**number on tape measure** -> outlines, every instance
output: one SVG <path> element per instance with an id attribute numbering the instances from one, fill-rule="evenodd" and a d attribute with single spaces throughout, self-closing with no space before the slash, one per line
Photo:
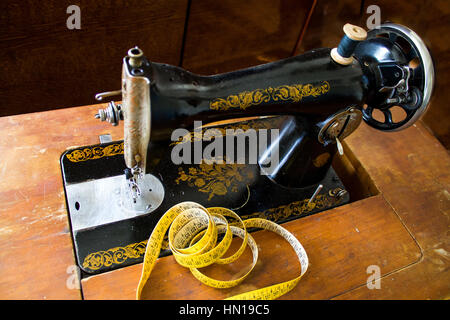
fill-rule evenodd
<path id="1" fill-rule="evenodd" d="M 255 241 L 251 235 L 247 232 L 247 228 L 260 228 L 276 233 L 285 239 L 294 249 L 301 266 L 300 275 L 294 279 L 263 288 L 240 294 L 227 299 L 250 300 L 263 300 L 276 299 L 293 289 L 308 269 L 308 257 L 303 247 L 294 235 L 279 225 L 266 219 L 254 218 L 243 221 L 236 213 L 231 210 L 221 207 L 205 208 L 198 203 L 190 202 L 182 202 L 172 207 L 164 214 L 155 227 L 147 243 L 140 280 L 137 289 L 136 298 L 140 299 L 144 287 L 147 282 L 159 256 L 165 234 L 169 230 L 169 247 L 177 263 L 189 269 L 194 276 L 205 285 L 216 288 L 229 288 L 239 285 L 251 272 L 258 261 L 258 249 Z M 253 256 L 252 265 L 249 271 L 238 279 L 228 280 L 216 280 L 201 273 L 198 269 L 215 263 L 220 264 L 228 264 L 238 259 L 244 251 L 248 244 Z M 228 257 L 223 257 L 231 245 L 233 234 L 243 240 L 239 249 L 232 255 Z M 232 224 L 228 223 L 227 217 L 238 221 Z M 218 234 L 224 234 L 223 239 L 218 242 Z"/>

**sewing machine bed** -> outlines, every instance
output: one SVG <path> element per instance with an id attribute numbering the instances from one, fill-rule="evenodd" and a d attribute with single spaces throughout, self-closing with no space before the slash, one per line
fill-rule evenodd
<path id="1" fill-rule="evenodd" d="M 61 168 L 76 257 L 83 277 L 112 270 L 141 262 L 143 258 L 147 241 L 154 227 L 164 213 L 175 204 L 185 201 L 194 201 L 206 207 L 225 207 L 233 210 L 243 219 L 258 217 L 281 223 L 311 215 L 349 202 L 350 196 L 333 168 L 329 168 L 325 176 L 319 183 L 303 188 L 286 188 L 272 182 L 266 175 L 262 175 L 258 164 L 188 164 L 174 165 L 171 159 L 171 149 L 165 144 L 153 145 L 151 149 L 152 168 L 150 172 L 162 182 L 165 190 L 150 190 L 154 193 L 164 193 L 162 203 L 156 210 L 146 214 L 137 216 L 127 213 L 121 204 L 120 193 L 121 181 L 125 180 L 123 172 L 126 167 L 123 156 L 123 140 L 107 143 L 80 147 L 67 150 L 61 157 Z M 244 128 L 253 127 L 267 127 L 272 118 L 237 123 L 234 127 Z M 162 256 L 169 254 L 167 238 L 163 244 Z M 324 187 L 312 198 L 319 184 Z M 249 149 L 247 144 L 246 150 L 247 154 Z"/>
<path id="2" fill-rule="evenodd" d="M 393 133 L 380 132 L 363 124 L 344 143 L 344 158 L 336 157 L 333 166 L 350 195 L 350 203 L 287 222 L 282 225 L 295 235 L 304 246 L 311 264 L 307 272 L 295 289 L 281 299 L 435 299 L 448 298 L 450 278 L 448 263 L 448 228 L 450 155 L 420 121 L 408 129 Z M 0 297 L 7 299 L 134 299 L 142 265 L 138 263 L 78 280 L 76 258 L 65 197 L 59 158 L 64 150 L 97 144 L 100 134 L 111 134 L 113 141 L 123 140 L 123 128 L 105 125 L 92 118 L 100 106 L 94 105 L 0 118 L 0 150 L 2 154 L 0 190 L 1 212 L 0 249 Z M 293 278 L 298 275 L 299 264 L 290 246 L 271 232 L 257 231 L 252 233 L 260 249 L 260 260 L 251 275 L 238 287 L 222 290 L 210 288 L 199 283 L 188 270 L 178 265 L 170 255 L 160 258 L 144 291 L 144 299 L 219 299 Z M 245 253 L 241 260 L 229 266 L 210 270 L 208 274 L 223 279 L 228 279 L 242 272 L 251 258 L 251 253 Z M 369 266 L 378 266 L 380 271 L 380 289 L 371 289 L 366 286 L 370 272 Z"/>

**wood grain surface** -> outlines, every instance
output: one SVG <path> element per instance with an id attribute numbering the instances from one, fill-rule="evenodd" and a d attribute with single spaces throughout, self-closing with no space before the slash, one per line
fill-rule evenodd
<path id="1" fill-rule="evenodd" d="M 369 290 L 364 286 L 345 294 L 339 298 L 359 299 L 363 298 L 368 299 L 382 298 L 387 299 L 421 299 L 450 298 L 450 274 L 449 270 L 450 260 L 449 222 L 450 202 L 450 158 L 448 152 L 420 122 L 412 127 L 394 134 L 382 133 L 366 126 L 359 129 L 357 134 L 352 135 L 347 139 L 347 143 L 359 160 L 365 167 L 386 200 L 393 208 L 399 219 L 420 247 L 421 257 L 417 263 L 405 267 L 382 278 L 381 283 L 383 290 Z"/>
<path id="2" fill-rule="evenodd" d="M 0 118 L 0 201 L 1 205 L 0 212 L 0 299 L 81 299 L 80 290 L 70 288 L 71 279 L 70 267 L 75 264 L 59 161 L 61 155 L 69 146 L 95 144 L 99 142 L 98 135 L 111 132 L 113 139 L 121 139 L 123 135 L 122 129 L 105 126 L 93 117 L 99 106 L 93 106 L 86 108 L 72 108 L 59 111 L 28 114 Z"/>
<path id="3" fill-rule="evenodd" d="M 295 289 L 281 299 L 329 299 L 343 292 L 365 283 L 368 277 L 366 270 L 369 265 L 380 265 L 383 274 L 394 271 L 420 259 L 420 252 L 415 242 L 405 230 L 391 209 L 380 195 L 314 215 L 283 224 L 304 246 L 310 261 L 309 269 Z M 223 290 L 211 288 L 202 284 L 193 277 L 188 269 L 179 266 L 171 255 L 160 259 L 143 293 L 143 299 L 221 299 L 237 294 L 293 279 L 300 274 L 300 265 L 293 250 L 288 243 L 274 233 L 259 231 L 253 235 L 258 245 L 260 257 L 256 267 L 247 279 L 237 287 Z M 84 299 L 133 299 L 135 295 L 135 288 L 140 276 L 141 264 L 82 280 Z M 204 272 L 208 275 L 221 280 L 234 278 L 245 273 L 251 263 L 251 251 L 247 249 L 246 255 L 236 263 L 225 266 L 210 266 Z M 183 282 L 183 286 L 176 285 Z"/>

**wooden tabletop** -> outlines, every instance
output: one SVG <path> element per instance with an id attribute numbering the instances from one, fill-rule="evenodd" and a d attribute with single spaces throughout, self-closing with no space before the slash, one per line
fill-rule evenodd
<path id="1" fill-rule="evenodd" d="M 304 245 L 310 260 L 309 269 L 296 288 L 281 298 L 289 299 L 450 299 L 450 256 L 449 235 L 450 189 L 450 155 L 420 121 L 408 129 L 393 133 L 385 133 L 373 129 L 364 124 L 345 140 L 346 156 L 352 160 L 355 172 L 365 170 L 380 193 L 370 197 L 330 210 L 283 224 Z M 123 138 L 123 128 L 101 123 L 93 117 L 102 104 L 0 118 L 0 203 L 0 299 L 134 299 L 141 268 L 139 264 L 83 279 L 80 288 L 74 272 L 75 261 L 66 207 L 59 161 L 60 156 L 68 147 L 97 144 L 99 135 L 109 133 L 115 141 Z M 143 295 L 146 299 L 219 299 L 293 278 L 298 274 L 299 263 L 289 245 L 277 235 L 263 230 L 253 234 L 260 250 L 260 259 L 253 273 L 239 287 L 223 290 L 209 288 L 194 279 L 190 272 L 176 264 L 172 256 L 159 259 Z M 248 251 L 238 262 L 225 266 L 207 268 L 206 273 L 221 279 L 229 279 L 243 272 L 252 258 Z M 366 284 L 373 271 L 373 266 L 380 269 L 381 277 L 372 290 Z"/>

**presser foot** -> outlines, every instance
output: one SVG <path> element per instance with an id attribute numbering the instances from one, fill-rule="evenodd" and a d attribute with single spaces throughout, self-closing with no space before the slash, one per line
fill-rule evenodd
<path id="1" fill-rule="evenodd" d="M 150 213 L 158 208 L 164 199 L 164 188 L 161 182 L 154 176 L 150 174 L 143 175 L 140 175 L 131 181 L 127 178 L 122 184 L 120 190 L 120 200 L 118 204 L 121 208 L 131 214 L 137 215 Z"/>

